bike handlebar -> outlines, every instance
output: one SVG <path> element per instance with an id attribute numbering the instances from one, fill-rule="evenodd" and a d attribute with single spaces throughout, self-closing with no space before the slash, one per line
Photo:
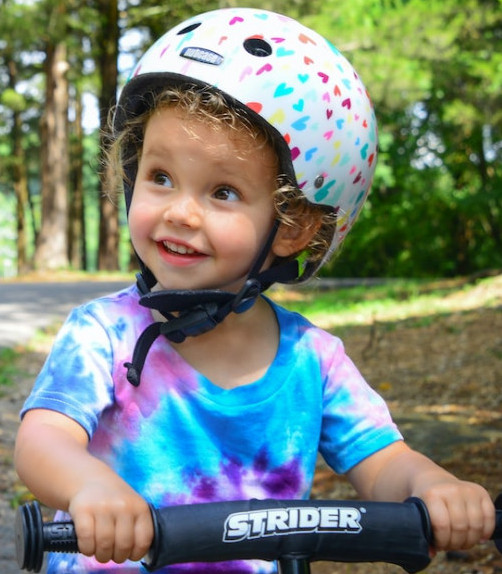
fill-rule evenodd
<path id="1" fill-rule="evenodd" d="M 285 558 L 345 562 L 386 562 L 398 565 L 411 574 L 424 569 L 430 562 L 429 548 L 432 542 L 432 533 L 426 506 L 420 499 L 412 498 L 402 503 L 320 500 L 253 500 L 220 502 L 151 509 L 154 526 L 154 542 L 143 564 L 150 572 L 167 565 L 190 562 L 213 562 L 250 559 L 281 560 Z M 19 507 L 16 519 L 16 549 L 19 568 L 38 573 L 42 566 L 44 552 L 79 552 L 73 522 L 55 522 L 43 523 L 39 504 L 35 502 Z M 502 510 L 497 510 L 495 531 L 491 536 L 502 553 Z M 497 509 L 502 509 L 502 494 L 495 503 Z"/>

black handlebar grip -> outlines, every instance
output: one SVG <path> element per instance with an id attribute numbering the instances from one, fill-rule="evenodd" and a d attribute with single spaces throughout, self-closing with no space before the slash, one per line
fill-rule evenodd
<path id="1" fill-rule="evenodd" d="M 78 545 L 73 522 L 53 522 L 43 523 L 41 510 L 38 502 L 34 501 L 18 508 L 16 516 L 15 530 L 17 563 L 20 569 L 24 569 L 30 572 L 40 572 L 45 551 L 55 552 L 78 553 Z"/>
<path id="2" fill-rule="evenodd" d="M 496 522 L 495 529 L 493 533 L 492 538 L 498 551 L 502 554 L 502 494 L 499 494 L 495 501 L 496 515 Z"/>
<path id="3" fill-rule="evenodd" d="M 79 553 L 78 544 L 74 525 L 72 521 L 43 522 L 40 504 L 36 501 L 22 505 L 17 509 L 15 525 L 16 549 L 17 562 L 20 569 L 38 573 L 42 568 L 44 552 L 69 553 Z M 152 546 L 152 551 L 158 551 L 159 538 L 157 534 L 158 525 L 155 510 L 151 507 L 154 529 L 154 542 Z"/>
<path id="4" fill-rule="evenodd" d="M 44 523 L 39 503 L 35 501 L 19 507 L 16 514 L 15 529 L 17 562 L 20 569 L 38 573 L 41 570 L 45 551 L 53 552 L 78 553 L 78 545 L 73 522 L 69 521 Z M 161 511 L 155 510 L 151 507 L 154 526 L 154 539 L 150 553 L 150 559 L 154 564 L 165 543 L 162 539 L 159 518 Z M 495 500 L 496 514 L 496 525 L 492 537 L 498 550 L 502 554 L 502 494 Z M 414 502 L 422 516 L 422 526 L 426 535 L 430 537 L 430 525 L 428 521 L 428 514 L 422 501 L 409 499 Z M 194 560 L 196 552 L 191 544 Z M 356 556 L 354 561 L 358 561 Z"/>

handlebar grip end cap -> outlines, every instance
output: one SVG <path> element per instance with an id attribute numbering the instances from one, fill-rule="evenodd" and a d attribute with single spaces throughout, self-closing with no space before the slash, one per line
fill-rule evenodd
<path id="1" fill-rule="evenodd" d="M 24 569 L 30 572 L 40 572 L 43 562 L 43 524 L 40 506 L 37 501 L 20 506 L 17 510 L 15 521 L 15 532 L 16 554 L 17 562 L 20 569 Z"/>
<path id="2" fill-rule="evenodd" d="M 405 502 L 411 503 L 415 504 L 418 509 L 420 513 L 421 518 L 425 536 L 428 541 L 431 545 L 433 540 L 432 527 L 427 507 L 422 499 L 415 497 L 408 497 Z"/>
<path id="3" fill-rule="evenodd" d="M 158 566 L 158 560 L 160 551 L 161 539 L 161 530 L 159 521 L 156 509 L 150 503 L 150 509 L 153 525 L 154 532 L 154 536 L 152 544 L 150 549 L 142 562 L 143 567 L 147 569 L 150 572 L 154 571 Z"/>
<path id="4" fill-rule="evenodd" d="M 496 524 L 494 532 L 492 538 L 497 549 L 502 554 L 502 494 L 499 494 L 494 503 L 496 511 Z"/>

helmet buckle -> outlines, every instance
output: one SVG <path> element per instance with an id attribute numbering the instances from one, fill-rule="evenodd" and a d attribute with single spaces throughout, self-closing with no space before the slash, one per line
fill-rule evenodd
<path id="1" fill-rule="evenodd" d="M 251 278 L 252 279 L 247 279 L 240 291 L 237 294 L 232 304 L 232 309 L 235 313 L 239 311 L 239 307 L 242 303 L 246 303 L 250 301 L 254 301 L 260 294 L 262 289 L 260 283 L 257 279 Z"/>

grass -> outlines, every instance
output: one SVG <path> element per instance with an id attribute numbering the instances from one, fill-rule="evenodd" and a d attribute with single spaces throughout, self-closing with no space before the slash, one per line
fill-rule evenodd
<path id="1" fill-rule="evenodd" d="M 60 269 L 62 270 L 40 271 L 33 271 L 19 276 L 8 278 L 0 278 L 2 282 L 18 283 L 33 282 L 66 282 L 89 281 L 127 281 L 134 282 L 135 278 L 135 274 L 131 272 L 114 271 L 116 272 L 102 271 L 91 272 L 83 271 Z"/>
<path id="2" fill-rule="evenodd" d="M 26 358 L 29 353 L 38 353 L 47 354 L 50 349 L 52 342 L 60 327 L 60 323 L 56 323 L 43 329 L 38 330 L 31 341 L 25 346 L 17 346 L 13 348 L 6 348 L 0 347 L 0 398 L 6 393 L 7 389 L 16 385 L 20 378 L 27 375 Z"/>
<path id="3" fill-rule="evenodd" d="M 16 350 L 8 348 L 0 348 L 0 388 L 3 387 L 12 386 L 15 382 L 16 378 L 19 373 L 19 370 L 16 364 L 20 353 Z"/>
<path id="4" fill-rule="evenodd" d="M 502 306 L 502 275 L 470 283 L 465 280 L 439 281 L 395 280 L 372 286 L 345 287 L 323 290 L 322 285 L 297 289 L 279 288 L 272 292 L 272 298 L 289 309 L 300 313 L 322 328 L 367 324 L 379 321 L 414 320 L 417 327 L 428 325 L 438 313 L 447 314 L 481 306 L 492 307 Z"/>
<path id="5" fill-rule="evenodd" d="M 299 312 L 316 324 L 323 328 L 341 327 L 348 328 L 353 325 L 361 325 L 387 321 L 390 329 L 392 321 L 405 320 L 412 321 L 413 326 L 418 328 L 429 325 L 437 314 L 448 314 L 478 307 L 502 308 L 502 275 L 472 282 L 460 279 L 454 280 L 421 281 L 415 280 L 390 280 L 378 285 L 367 285 L 324 289 L 321 282 L 300 288 L 276 287 L 269 293 L 272 298 L 288 309 Z M 20 375 L 19 358 L 23 353 L 23 349 L 0 349 L 0 393 L 2 387 L 12 386 Z M 37 334 L 31 344 L 42 345 L 47 348 L 58 327 L 54 325 Z"/>

